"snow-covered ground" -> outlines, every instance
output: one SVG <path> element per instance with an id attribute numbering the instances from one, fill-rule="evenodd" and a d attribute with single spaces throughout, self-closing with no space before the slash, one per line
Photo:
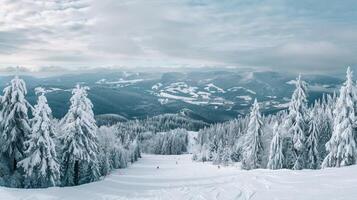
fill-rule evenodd
<path id="1" fill-rule="evenodd" d="M 9 200 L 17 199 L 26 200 L 55 200 L 59 199 L 78 200 L 105 200 L 140 199 L 148 199 L 179 200 L 190 199 L 194 200 L 215 199 L 229 200 L 258 199 L 347 199 L 353 200 L 357 199 L 357 166 L 348 167 L 336 169 L 292 171 L 288 170 L 270 171 L 272 170 L 259 170 L 245 171 L 241 170 L 237 167 L 218 167 L 209 163 L 199 163 L 191 161 L 190 155 L 171 156 L 155 155 L 143 155 L 143 158 L 128 168 L 114 171 L 112 174 L 101 181 L 75 187 L 61 188 L 37 189 L 12 189 L 0 187 L 0 199 Z"/>
<path id="2" fill-rule="evenodd" d="M 195 105 L 212 105 L 219 106 L 230 105 L 234 104 L 234 102 L 227 100 L 222 97 L 215 96 L 214 94 L 221 93 L 225 93 L 227 92 L 212 83 L 208 84 L 204 87 L 204 91 L 198 87 L 192 86 L 185 82 L 175 82 L 168 85 L 164 87 L 162 83 L 157 83 L 152 86 L 152 91 L 155 96 L 159 97 L 158 101 L 162 104 L 166 104 L 170 101 L 183 101 L 183 102 Z"/>

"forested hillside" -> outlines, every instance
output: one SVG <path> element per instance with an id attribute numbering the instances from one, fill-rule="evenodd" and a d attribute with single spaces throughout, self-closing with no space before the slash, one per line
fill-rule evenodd
<path id="1" fill-rule="evenodd" d="M 357 153 L 356 148 L 356 120 L 357 92 L 356 85 L 353 80 L 353 74 L 352 69 L 348 68 L 345 82 L 337 95 L 324 95 L 322 99 L 318 100 L 313 104 L 309 105 L 307 100 L 308 94 L 308 86 L 299 75 L 295 82 L 296 89 L 293 93 L 287 110 L 278 113 L 274 115 L 261 115 L 258 101 L 256 99 L 253 104 L 249 115 L 224 123 L 214 125 L 208 128 L 200 129 L 198 136 L 199 151 L 195 153 L 193 159 L 201 161 L 212 161 L 216 164 L 227 164 L 240 161 L 243 169 L 255 169 L 259 168 L 280 169 L 284 168 L 296 170 L 305 169 L 317 169 L 329 167 L 340 167 L 356 164 Z"/>

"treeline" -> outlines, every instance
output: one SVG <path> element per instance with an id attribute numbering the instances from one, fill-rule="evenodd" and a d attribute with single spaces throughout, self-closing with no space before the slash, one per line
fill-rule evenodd
<path id="1" fill-rule="evenodd" d="M 1 136 L 0 141 L 1 148 L 0 157 L 0 184 L 4 186 L 13 187 L 38 188 L 57 186 L 69 186 L 87 183 L 99 180 L 101 176 L 107 175 L 112 169 L 126 167 L 129 162 L 133 162 L 140 157 L 140 149 L 136 138 L 124 137 L 122 132 L 119 138 L 118 133 L 114 130 L 103 128 L 98 129 L 92 110 L 93 106 L 87 95 L 88 88 L 77 85 L 72 91 L 72 95 L 68 112 L 61 120 L 57 120 L 52 117 L 52 111 L 48 105 L 44 90 L 40 88 L 35 89 L 38 96 L 37 104 L 33 107 L 26 100 L 27 89 L 24 81 L 16 76 L 4 90 L 4 94 L 1 98 L 0 123 Z"/>
<path id="2" fill-rule="evenodd" d="M 188 152 L 187 151 L 188 141 L 188 134 L 187 130 L 183 129 L 176 129 L 166 132 L 162 132 L 157 134 L 150 140 L 146 143 L 149 148 L 147 151 L 150 153 L 166 155 L 177 155 Z"/>
<path id="3" fill-rule="evenodd" d="M 209 126 L 208 124 L 202 121 L 192 119 L 182 116 L 178 114 L 164 114 L 139 120 L 132 120 L 125 122 L 120 122 L 114 125 L 122 132 L 129 132 L 134 133 L 131 135 L 140 135 L 140 133 L 149 132 L 155 133 L 160 132 L 164 132 L 180 128 L 192 131 L 197 131 L 205 127 Z"/>
<path id="4" fill-rule="evenodd" d="M 112 126 L 110 127 L 105 126 L 101 126 L 98 130 L 98 137 L 101 151 L 100 153 L 101 157 L 100 163 L 101 161 L 101 171 L 102 175 L 106 175 L 110 173 L 112 169 L 126 168 L 128 165 L 128 163 L 132 163 L 136 161 L 141 157 L 141 153 L 140 146 L 137 139 L 138 138 L 130 139 L 129 135 L 125 136 Z"/>
<path id="5" fill-rule="evenodd" d="M 194 155 L 194 159 L 202 161 L 208 160 L 217 163 L 241 162 L 244 169 L 253 169 L 260 168 L 279 169 L 284 168 L 297 170 L 302 169 L 316 169 L 328 167 L 338 167 L 356 164 L 357 153 L 356 148 L 356 140 L 357 136 L 356 131 L 357 123 L 356 119 L 357 107 L 357 88 L 352 78 L 352 70 L 348 68 L 345 82 L 342 86 L 338 95 L 324 95 L 322 99 L 317 101 L 312 105 L 308 107 L 307 98 L 307 85 L 299 76 L 296 81 L 296 88 L 292 95 L 291 101 L 288 109 L 275 115 L 261 116 L 258 101 L 254 102 L 249 116 L 244 117 L 221 124 L 217 124 L 199 131 L 198 137 L 199 149 Z"/>
<path id="6" fill-rule="evenodd" d="M 177 133 L 179 139 L 183 135 L 187 135 L 187 131 L 197 131 L 205 127 L 209 127 L 207 123 L 197 120 L 189 119 L 191 118 L 184 117 L 178 114 L 165 114 L 141 120 L 132 120 L 125 122 L 120 122 L 110 127 L 116 131 L 119 138 L 123 141 L 136 139 L 140 145 L 141 151 L 146 153 L 165 154 L 171 154 L 166 151 L 159 151 L 158 149 L 154 150 L 160 143 L 165 136 L 165 140 L 171 140 L 169 136 Z M 182 151 L 178 151 L 172 154 L 179 154 L 185 152 L 183 149 Z"/>

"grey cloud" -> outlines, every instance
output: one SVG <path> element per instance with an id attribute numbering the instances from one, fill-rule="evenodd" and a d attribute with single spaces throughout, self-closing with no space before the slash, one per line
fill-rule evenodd
<path id="1" fill-rule="evenodd" d="M 181 0 L 164 1 L 126 0 L 121 1 L 113 0 L 67 0 L 48 2 L 44 5 L 33 3 L 20 4 L 18 0 L 10 9 L 16 9 L 20 11 L 7 21 L 0 21 L 8 30 L 0 30 L 0 34 L 11 31 L 14 33 L 0 38 L 0 52 L 15 52 L 26 55 L 26 63 L 33 62 L 37 65 L 44 66 L 61 65 L 65 66 L 124 65 L 132 66 L 157 64 L 163 67 L 172 63 L 186 65 L 236 66 L 241 67 L 272 68 L 282 70 L 305 70 L 330 71 L 346 65 L 357 65 L 357 59 L 354 55 L 357 51 L 357 14 L 354 10 L 354 0 L 339 2 L 318 0 L 314 1 L 274 0 L 261 1 L 255 0 L 230 1 L 226 0 L 219 1 Z M 21 32 L 12 25 L 24 25 L 29 32 Z"/>
<path id="2" fill-rule="evenodd" d="M 15 52 L 19 49 L 20 49 L 22 45 L 29 43 L 31 40 L 27 37 L 26 32 L 26 30 L 22 30 L 16 29 L 18 30 L 4 31 L 0 31 L 0 54 L 10 54 Z"/>
<path id="3" fill-rule="evenodd" d="M 20 66 L 7 66 L 9 67 L 0 68 L 0 72 L 4 73 L 8 73 L 15 74 L 16 72 L 23 73 L 27 73 L 31 71 L 28 68 Z"/>

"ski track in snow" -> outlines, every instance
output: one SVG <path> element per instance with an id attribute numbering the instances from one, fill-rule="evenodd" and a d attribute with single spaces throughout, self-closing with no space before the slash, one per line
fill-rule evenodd
<path id="1" fill-rule="evenodd" d="M 83 200 L 124 200 L 131 199 L 140 200 L 144 199 L 163 200 L 239 200 L 270 199 L 274 200 L 295 199 L 357 199 L 357 166 L 334 169 L 293 171 L 289 170 L 280 170 L 274 171 L 262 169 L 261 170 L 243 171 L 236 167 L 218 167 L 209 163 L 193 162 L 190 155 L 169 156 L 159 155 L 143 155 L 143 158 L 126 169 L 115 170 L 101 181 L 80 186 L 63 188 L 33 189 L 15 189 L 0 187 L 0 199 L 9 200 Z M 157 165 L 161 168 L 156 169 Z"/>

